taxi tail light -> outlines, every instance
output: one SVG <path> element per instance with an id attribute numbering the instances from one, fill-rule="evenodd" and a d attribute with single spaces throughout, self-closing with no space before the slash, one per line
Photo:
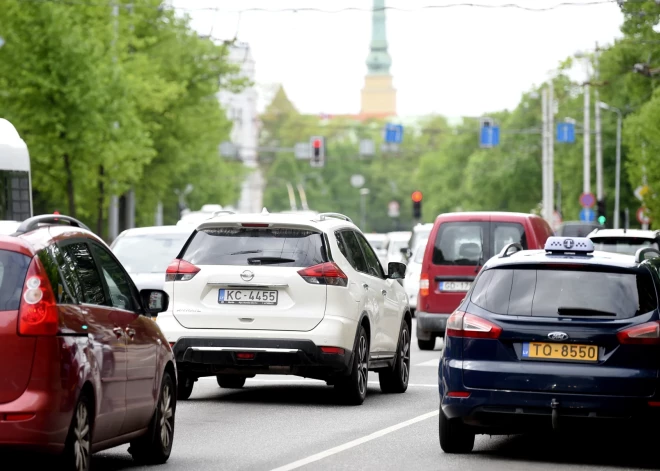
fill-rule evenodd
<path id="1" fill-rule="evenodd" d="M 23 288 L 18 315 L 18 334 L 28 336 L 55 336 L 59 329 L 59 314 L 55 296 L 47 274 L 39 258 L 35 256 L 30 263 Z"/>
<path id="2" fill-rule="evenodd" d="M 423 272 L 420 276 L 419 291 L 419 296 L 421 297 L 425 297 L 429 295 L 430 285 L 428 273 Z"/>
<path id="3" fill-rule="evenodd" d="M 656 321 L 635 326 L 616 333 L 620 344 L 647 345 L 660 345 L 660 322 Z"/>
<path id="4" fill-rule="evenodd" d="M 187 281 L 193 278 L 200 270 L 200 268 L 184 260 L 180 259 L 176 259 L 171 262 L 167 268 L 166 273 L 166 281 Z"/>
<path id="5" fill-rule="evenodd" d="M 489 321 L 474 315 L 460 311 L 456 311 L 447 319 L 446 331 L 446 335 L 450 337 L 473 338 L 498 339 L 502 331 L 501 327 Z"/>
<path id="6" fill-rule="evenodd" d="M 307 282 L 311 284 L 322 285 L 328 285 L 346 287 L 348 284 L 348 276 L 333 262 L 327 262 L 303 269 L 298 271 L 298 274 Z"/>

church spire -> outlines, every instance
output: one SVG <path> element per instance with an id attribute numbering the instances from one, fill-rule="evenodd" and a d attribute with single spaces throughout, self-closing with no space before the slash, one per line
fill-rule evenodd
<path id="1" fill-rule="evenodd" d="M 370 51 L 366 62 L 369 75 L 389 75 L 391 65 L 392 61 L 388 51 L 386 32 L 386 19 L 385 0 L 373 0 L 372 25 L 372 37 L 370 45 Z"/>

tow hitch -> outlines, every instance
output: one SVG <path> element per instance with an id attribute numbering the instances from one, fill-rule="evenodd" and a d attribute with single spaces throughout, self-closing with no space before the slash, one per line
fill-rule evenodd
<path id="1" fill-rule="evenodd" d="M 555 431 L 559 431 L 560 427 L 559 403 L 554 397 L 551 401 L 551 405 L 552 413 L 551 417 L 552 423 L 552 429 Z"/>

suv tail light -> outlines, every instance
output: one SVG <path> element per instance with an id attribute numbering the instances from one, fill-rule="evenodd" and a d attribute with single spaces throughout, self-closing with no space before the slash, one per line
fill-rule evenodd
<path id="1" fill-rule="evenodd" d="M 169 265 L 166 271 L 166 281 L 187 281 L 193 278 L 200 270 L 200 268 L 184 260 L 180 259 L 174 259 Z"/>
<path id="2" fill-rule="evenodd" d="M 429 294 L 430 285 L 428 273 L 422 273 L 420 276 L 419 292 L 419 296 L 428 296 Z"/>
<path id="3" fill-rule="evenodd" d="M 19 308 L 18 325 L 18 334 L 29 336 L 52 336 L 57 334 L 59 327 L 59 315 L 55 296 L 46 272 L 39 258 L 35 256 L 30 264 L 26 277 Z"/>
<path id="4" fill-rule="evenodd" d="M 321 284 L 346 287 L 348 284 L 348 276 L 333 262 L 329 262 L 317 265 L 298 271 L 298 274 L 309 283 L 321 285 Z"/>
<path id="5" fill-rule="evenodd" d="M 489 321 L 474 315 L 460 311 L 456 311 L 447 319 L 446 331 L 446 335 L 450 337 L 477 338 L 498 339 L 502 331 L 501 327 Z"/>
<path id="6" fill-rule="evenodd" d="M 621 345 L 622 344 L 653 345 L 660 345 L 660 322 L 655 321 L 635 326 L 624 330 L 617 333 L 617 337 Z"/>

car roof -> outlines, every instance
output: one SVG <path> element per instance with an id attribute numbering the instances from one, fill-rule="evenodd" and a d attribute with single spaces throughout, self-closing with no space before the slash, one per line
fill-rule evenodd
<path id="1" fill-rule="evenodd" d="M 387 233 L 387 237 L 391 240 L 409 240 L 412 234 L 412 232 L 408 231 L 394 231 L 396 232 L 391 232 Z"/>
<path id="2" fill-rule="evenodd" d="M 549 253 L 544 250 L 523 250 L 512 254 L 506 257 L 495 256 L 485 263 L 484 269 L 502 267 L 509 265 L 534 264 L 581 264 L 591 266 L 598 265 L 619 267 L 620 268 L 635 268 L 639 266 L 635 261 L 635 257 L 631 255 L 599 251 L 595 251 L 589 254 L 553 254 Z"/>
<path id="3" fill-rule="evenodd" d="M 658 236 L 658 232 L 650 230 L 626 229 L 600 229 L 594 231 L 587 236 L 590 238 L 623 238 L 627 237 L 634 238 L 656 239 Z"/>
<path id="4" fill-rule="evenodd" d="M 196 229 L 190 225 L 181 226 L 183 225 L 167 225 L 165 226 L 152 226 L 128 229 L 122 232 L 119 237 L 126 237 L 146 235 L 165 234 L 190 234 Z"/>
<path id="5" fill-rule="evenodd" d="M 385 240 L 387 239 L 387 235 L 386 234 L 376 233 L 366 233 L 364 234 L 367 239 L 374 240 Z"/>
<path id="6" fill-rule="evenodd" d="M 488 211 L 474 211 L 472 212 L 453 212 L 440 214 L 436 219 L 436 221 L 461 221 L 469 219 L 481 220 L 486 221 L 492 219 L 490 218 L 517 220 L 523 220 L 537 218 L 541 219 L 539 216 L 529 213 L 508 212 Z"/>
<path id="7" fill-rule="evenodd" d="M 347 228 L 358 229 L 352 222 L 336 217 L 326 216 L 322 213 L 315 217 L 311 217 L 298 214 L 267 213 L 244 214 L 223 214 L 212 217 L 200 223 L 197 227 L 198 230 L 208 228 L 223 226 L 239 226 L 242 224 L 255 224 L 286 225 L 312 228 L 322 231 L 329 231 L 342 228 Z"/>

